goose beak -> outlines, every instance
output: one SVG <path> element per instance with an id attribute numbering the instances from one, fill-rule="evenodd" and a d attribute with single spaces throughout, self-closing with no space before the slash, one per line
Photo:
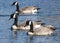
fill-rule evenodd
<path id="1" fill-rule="evenodd" d="M 12 6 L 16 4 L 14 3 L 12 4 L 10 5 Z"/>
<path id="2" fill-rule="evenodd" d="M 7 20 L 11 20 L 13 18 L 11 17 Z"/>
<path id="3" fill-rule="evenodd" d="M 19 3 L 16 1 L 14 2 L 13 2 L 11 6 L 16 5 Z"/>
<path id="4" fill-rule="evenodd" d="M 9 20 L 11 20 L 13 18 L 14 12 L 12 15 L 11 13 Z"/>
<path id="5" fill-rule="evenodd" d="M 11 20 L 11 18 L 7 19 L 10 20 Z"/>
<path id="6" fill-rule="evenodd" d="M 11 6 L 16 5 L 14 4 L 18 1 L 14 1 L 16 2 L 13 2 Z"/>

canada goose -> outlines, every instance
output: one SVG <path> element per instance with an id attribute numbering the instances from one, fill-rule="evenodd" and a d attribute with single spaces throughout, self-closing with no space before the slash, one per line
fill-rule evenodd
<path id="1" fill-rule="evenodd" d="M 33 27 L 33 22 L 31 20 L 28 25 L 30 25 L 30 29 L 27 34 L 30 35 L 50 35 L 55 32 L 53 31 L 55 30 L 53 26 L 48 27 L 50 26 L 40 25 L 40 27 L 35 29 Z"/>
<path id="2" fill-rule="evenodd" d="M 20 12 L 18 13 L 27 14 L 36 14 L 40 8 L 38 8 L 35 6 L 30 6 L 24 7 L 20 9 L 19 10 L 19 5 L 17 1 L 15 1 L 15 3 L 14 1 L 12 5 L 15 5 L 17 10 Z"/>
<path id="3" fill-rule="evenodd" d="M 18 17 L 19 13 L 16 11 L 15 13 L 11 14 L 9 21 L 10 19 L 14 19 L 14 22 L 11 28 L 11 30 L 15 31 L 18 30 L 27 30 L 27 32 L 30 28 L 30 26 L 26 24 L 28 24 L 29 21 L 30 23 L 30 20 L 23 22 L 22 21 L 19 25 L 18 22 Z M 37 28 L 37 26 L 40 27 L 37 25 L 42 24 L 44 23 L 39 22 L 33 22 L 34 26 L 34 28 Z M 26 25 L 28 26 L 25 26 Z"/>

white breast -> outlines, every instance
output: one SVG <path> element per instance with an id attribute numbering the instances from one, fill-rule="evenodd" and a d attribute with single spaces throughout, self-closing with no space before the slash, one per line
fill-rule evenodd
<path id="1" fill-rule="evenodd" d="M 16 18 L 16 14 L 14 14 L 13 18 Z"/>
<path id="2" fill-rule="evenodd" d="M 17 26 L 13 25 L 12 27 L 13 29 L 17 29 Z"/>
<path id="3" fill-rule="evenodd" d="M 34 33 L 30 32 L 27 33 L 30 35 L 34 35 Z"/>

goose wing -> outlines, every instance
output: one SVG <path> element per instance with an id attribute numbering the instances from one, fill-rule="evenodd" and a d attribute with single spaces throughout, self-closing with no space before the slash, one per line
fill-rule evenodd
<path id="1" fill-rule="evenodd" d="M 26 23 L 24 22 L 22 22 L 18 24 L 18 29 L 23 29 Z"/>
<path id="2" fill-rule="evenodd" d="M 23 11 L 28 10 L 32 10 L 36 8 L 35 6 L 28 6 L 21 9 Z"/>
<path id="3" fill-rule="evenodd" d="M 29 7 L 25 7 L 21 9 L 20 8 L 20 13 L 27 14 L 32 14 L 34 9 L 37 7 L 31 6 L 27 6 Z"/>
<path id="4" fill-rule="evenodd" d="M 34 29 L 34 33 L 38 35 L 48 35 L 54 32 L 53 31 L 52 29 L 45 26 L 42 26 L 36 29 Z"/>

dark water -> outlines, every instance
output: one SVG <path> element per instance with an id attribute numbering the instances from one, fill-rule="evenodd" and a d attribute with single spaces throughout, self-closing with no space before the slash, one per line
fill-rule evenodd
<path id="1" fill-rule="evenodd" d="M 0 0 L 0 43 L 60 43 L 60 0 Z M 12 23 L 13 25 L 13 20 L 7 20 L 9 19 L 9 15 L 13 13 L 15 10 L 14 11 L 15 7 L 10 5 L 15 1 L 18 1 L 19 3 L 20 8 L 24 7 L 25 6 L 33 6 L 31 5 L 36 6 L 41 8 L 41 10 L 38 10 L 41 12 L 36 15 L 20 15 L 19 18 L 19 22 L 20 22 L 28 20 L 32 20 L 33 21 L 37 20 L 37 19 L 42 21 L 43 22 L 47 24 L 45 25 L 52 25 L 56 27 L 55 33 L 53 35 L 49 36 L 35 36 L 31 37 L 25 34 L 28 32 L 24 31 L 17 31 L 17 35 L 16 38 L 14 38 L 11 30 L 10 31 L 11 27 Z"/>

